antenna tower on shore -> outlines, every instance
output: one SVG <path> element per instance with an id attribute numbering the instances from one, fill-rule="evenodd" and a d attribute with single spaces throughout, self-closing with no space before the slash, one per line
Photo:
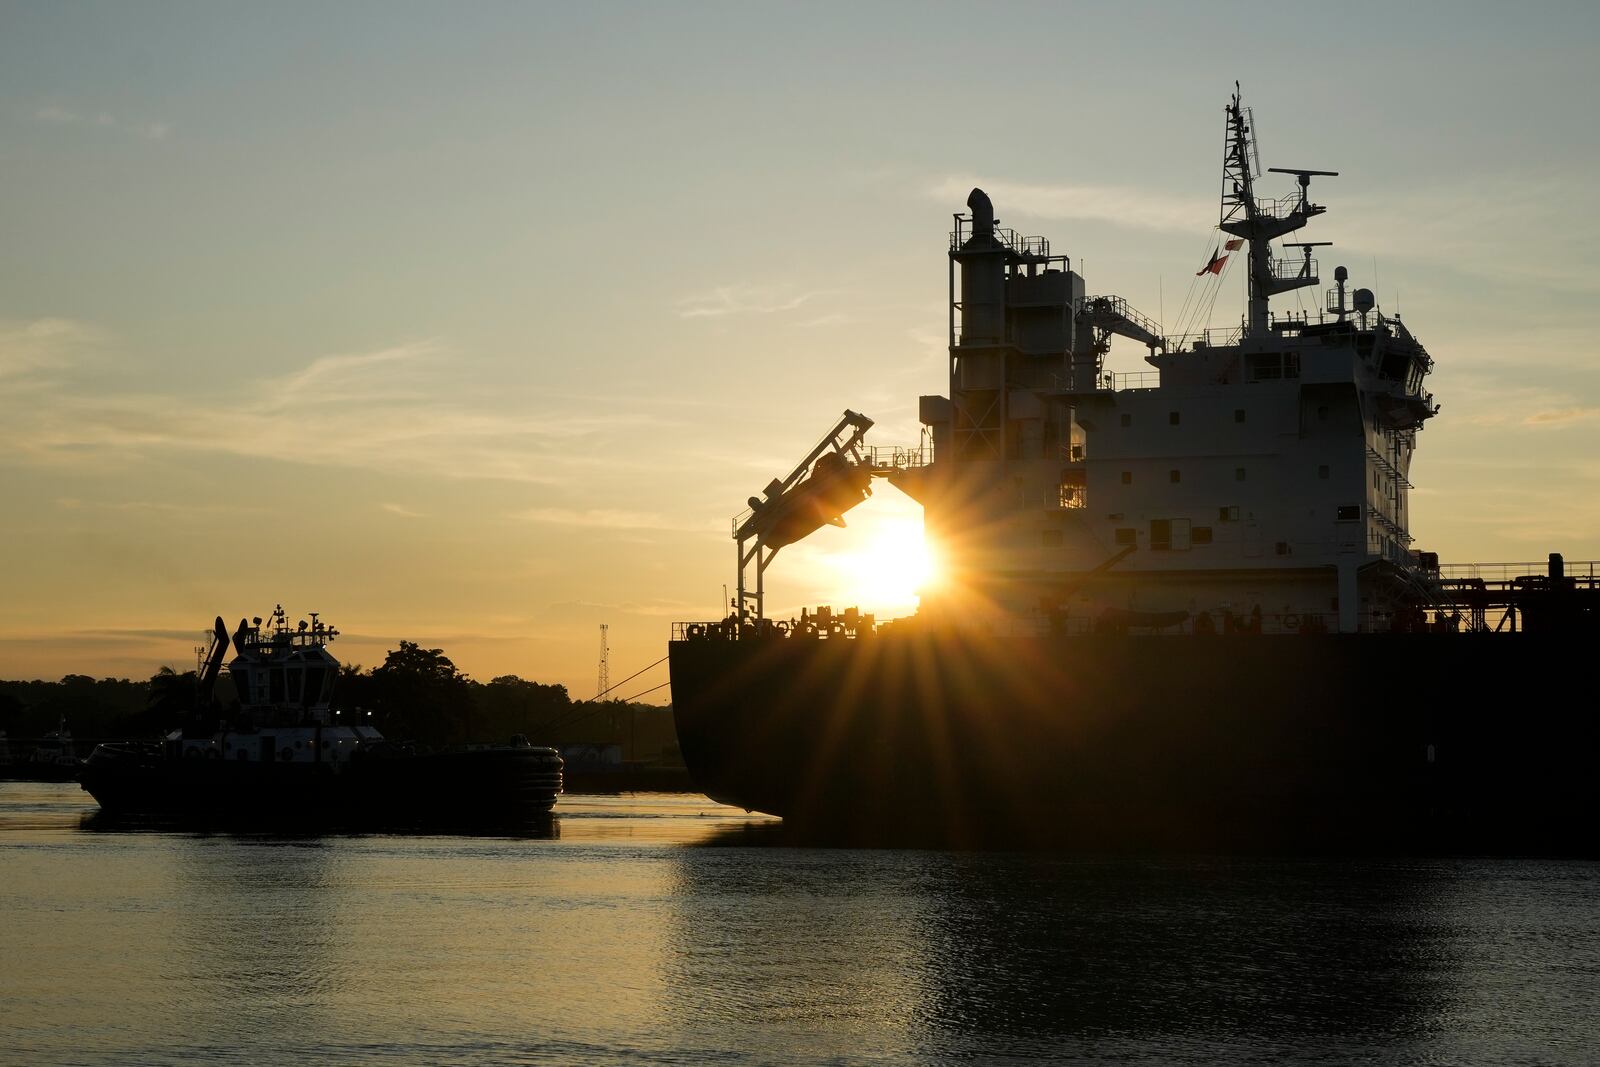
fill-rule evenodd
<path id="1" fill-rule="evenodd" d="M 609 666 L 608 625 L 603 623 L 600 626 L 600 648 L 598 668 L 597 695 L 596 700 L 603 699 L 611 687 L 609 680 Z"/>

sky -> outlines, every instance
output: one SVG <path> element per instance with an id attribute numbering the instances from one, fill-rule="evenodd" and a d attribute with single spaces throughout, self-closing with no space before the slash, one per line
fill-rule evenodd
<path id="1" fill-rule="evenodd" d="M 163 663 L 186 668 L 210 618 L 316 612 L 341 630 L 340 658 L 371 667 L 402 639 L 442 648 L 473 678 L 515 674 L 594 695 L 601 623 L 608 624 L 613 680 L 664 656 L 671 621 L 716 617 L 735 574 L 729 521 L 747 497 L 790 469 L 847 407 L 876 419 L 870 443 L 916 444 L 916 396 L 945 391 L 946 231 L 974 183 L 989 191 L 1004 225 L 1050 237 L 1098 293 L 1115 293 L 1175 331 L 1184 295 L 1215 240 L 1224 104 L 1237 77 L 1256 116 L 1263 165 L 1339 170 L 1312 187 L 1329 211 L 1309 226 L 1326 279 L 1340 262 L 1428 345 L 1441 413 L 1419 438 L 1411 533 L 1449 562 L 1600 558 L 1600 356 L 1595 320 L 1600 238 L 1591 192 L 1600 163 L 1600 6 L 1589 4 L 777 4 L 37 3 L 0 5 L 0 677 L 147 676 Z M 915 598 L 886 577 L 920 527 L 919 508 L 886 484 L 839 529 L 786 549 L 768 574 L 774 615 L 821 603 L 905 614 Z M 1237 323 L 1244 280 L 1228 276 L 1209 322 Z M 1142 368 L 1132 347 L 1112 351 L 1114 369 Z"/>

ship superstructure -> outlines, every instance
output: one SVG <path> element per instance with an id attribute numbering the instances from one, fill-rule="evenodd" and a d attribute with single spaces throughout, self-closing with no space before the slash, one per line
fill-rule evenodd
<path id="1" fill-rule="evenodd" d="M 1432 579 L 1409 534 L 1408 477 L 1418 432 L 1439 407 L 1423 386 L 1433 360 L 1397 316 L 1382 314 L 1368 288 L 1348 290 L 1346 269 L 1338 268 L 1325 313 L 1273 316 L 1271 296 L 1321 285 L 1312 242 L 1289 242 L 1299 255 L 1280 258 L 1272 245 L 1326 210 L 1310 200 L 1309 179 L 1326 171 L 1292 170 L 1299 191 L 1278 201 L 1258 197 L 1249 113 L 1236 94 L 1228 106 L 1221 231 L 1230 237 L 1201 274 L 1217 275 L 1222 261 L 1242 249 L 1248 272 L 1248 309 L 1238 328 L 1170 339 L 1117 296 L 1092 296 L 1066 256 L 1052 256 L 1047 241 L 999 228 L 987 195 L 975 188 L 950 237 L 950 396 L 922 398 L 922 417 L 935 445 L 933 469 L 891 479 L 925 503 L 928 529 L 956 563 L 950 594 L 965 612 L 991 605 L 1013 617 L 1035 615 L 1067 628 L 1147 625 L 1305 627 L 1351 632 L 1392 626 L 1432 600 Z M 1114 335 L 1147 345 L 1150 371 L 1122 375 L 1105 369 L 1105 356 Z"/>
<path id="2" fill-rule="evenodd" d="M 339 634 L 314 614 L 292 626 L 280 604 L 267 619 L 241 620 L 231 640 L 236 656 L 225 665 L 237 694 L 237 705 L 227 723 L 198 722 L 187 729 L 172 731 L 165 742 L 175 756 L 244 762 L 321 764 L 337 773 L 364 747 L 384 741 L 376 727 L 340 717 L 330 705 L 340 665 L 326 646 Z M 230 646 L 229 636 L 219 617 L 212 632 L 210 648 L 198 678 L 198 704 L 209 706 L 213 689 Z"/>

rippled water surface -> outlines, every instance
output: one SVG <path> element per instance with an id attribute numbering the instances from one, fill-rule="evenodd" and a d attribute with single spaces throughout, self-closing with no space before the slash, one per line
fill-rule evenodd
<path id="1" fill-rule="evenodd" d="M 0 1061 L 31 1064 L 304 1063 L 675 1063 L 1298 1062 L 1593 1062 L 1600 1053 L 1600 864 L 1571 862 L 1144 859 L 790 847 L 767 821 L 690 796 L 564 797 L 543 837 L 354 836 L 295 839 L 105 829 L 89 819 L 95 805 L 74 786 L 0 782 Z"/>

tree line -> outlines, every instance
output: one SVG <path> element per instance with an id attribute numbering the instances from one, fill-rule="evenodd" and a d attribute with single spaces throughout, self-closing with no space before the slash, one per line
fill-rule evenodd
<path id="1" fill-rule="evenodd" d="M 625 759 L 673 759 L 677 753 L 670 708 L 613 700 L 573 701 L 563 685 L 541 683 L 506 674 L 481 683 L 462 673 L 444 652 L 404 641 L 378 666 L 367 671 L 358 665 L 342 666 L 332 701 L 341 718 L 375 725 L 387 738 L 411 740 L 425 746 L 504 741 L 519 733 L 535 744 L 568 745 L 578 743 L 622 746 Z M 95 739 L 153 737 L 196 715 L 196 674 L 164 667 L 147 681 L 69 675 L 58 681 L 0 681 L 0 727 L 13 739 L 36 738 L 53 729 L 64 718 L 75 737 Z M 225 674 L 217 693 L 218 710 L 224 715 L 233 699 Z"/>

